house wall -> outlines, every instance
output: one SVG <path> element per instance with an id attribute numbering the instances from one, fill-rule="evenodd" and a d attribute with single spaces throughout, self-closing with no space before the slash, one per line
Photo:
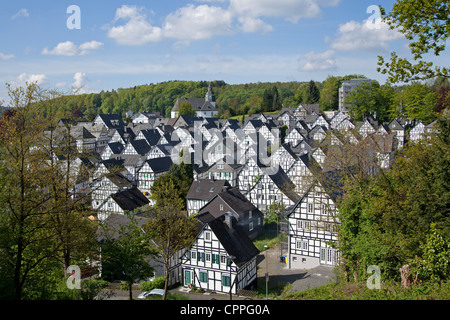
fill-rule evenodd
<path id="1" fill-rule="evenodd" d="M 338 256 L 338 252 L 330 247 L 328 243 L 337 241 L 337 225 L 339 222 L 336 216 L 337 210 L 333 201 L 320 185 L 316 185 L 316 187 L 311 189 L 301 201 L 297 205 L 288 218 L 289 222 L 289 235 L 288 262 L 289 268 L 312 268 L 321 265 L 335 265 Z"/>
<path id="2" fill-rule="evenodd" d="M 182 285 L 187 286 L 190 284 L 208 291 L 212 291 L 226 293 L 230 293 L 230 287 L 223 277 L 229 278 L 231 273 L 231 293 L 236 294 L 237 290 L 245 288 L 253 283 L 256 279 L 257 274 L 256 265 L 256 257 L 243 266 L 238 267 L 235 263 L 231 263 L 231 271 L 227 254 L 224 248 L 208 225 L 207 224 L 203 230 L 183 257 L 181 265 L 181 280 Z M 185 273 L 189 273 L 187 278 Z"/>

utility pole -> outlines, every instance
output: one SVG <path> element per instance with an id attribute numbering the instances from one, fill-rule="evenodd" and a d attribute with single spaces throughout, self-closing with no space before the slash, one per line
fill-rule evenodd
<path id="1" fill-rule="evenodd" d="M 267 252 L 268 246 L 266 245 L 264 245 L 265 251 L 266 268 L 265 278 L 266 284 L 266 300 L 268 300 L 268 283 L 269 279 L 268 270 L 268 265 Z"/>

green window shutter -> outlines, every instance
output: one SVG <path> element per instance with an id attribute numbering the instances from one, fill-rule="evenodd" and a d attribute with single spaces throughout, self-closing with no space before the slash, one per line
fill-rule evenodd
<path id="1" fill-rule="evenodd" d="M 200 272 L 199 274 L 200 278 L 200 282 L 204 282 L 202 283 L 208 282 L 208 273 L 206 272 Z"/>
<path id="2" fill-rule="evenodd" d="M 231 284 L 230 277 L 231 276 L 223 275 L 222 275 L 222 286 L 230 287 L 230 282 Z"/>

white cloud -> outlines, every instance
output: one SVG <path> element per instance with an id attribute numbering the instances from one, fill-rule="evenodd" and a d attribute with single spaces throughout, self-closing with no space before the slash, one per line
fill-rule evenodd
<path id="1" fill-rule="evenodd" d="M 130 6 L 124 5 L 117 9 L 114 21 L 114 23 L 120 20 L 127 20 L 126 24 L 119 26 L 111 27 L 108 32 L 108 37 L 115 39 L 119 44 L 126 45 L 141 45 L 151 41 L 158 41 L 162 39 L 161 28 L 152 26 L 147 20 L 147 18 L 142 9 L 135 6 Z"/>
<path id="2" fill-rule="evenodd" d="M 17 13 L 12 16 L 11 19 L 13 19 L 13 20 L 17 18 L 25 17 L 29 17 L 29 13 L 27 9 L 20 9 Z"/>
<path id="3" fill-rule="evenodd" d="M 75 72 L 73 79 L 75 80 L 72 84 L 72 92 L 75 94 L 79 94 L 88 93 L 87 84 L 88 80 L 86 74 L 81 72 L 77 72 L 76 74 Z"/>
<path id="4" fill-rule="evenodd" d="M 258 18 L 256 18 L 245 16 L 247 17 L 241 16 L 238 20 L 241 24 L 241 25 L 240 29 L 245 33 L 255 33 L 259 32 L 264 34 L 272 31 L 273 27 L 262 20 Z"/>
<path id="5" fill-rule="evenodd" d="M 91 41 L 81 44 L 79 47 L 79 53 L 80 55 L 84 55 L 89 53 L 92 51 L 100 49 L 103 45 L 103 43 L 96 41 Z"/>
<path id="6" fill-rule="evenodd" d="M 233 16 L 229 11 L 220 7 L 204 5 L 195 6 L 193 5 L 188 5 L 167 16 L 163 25 L 163 33 L 165 38 L 171 38 L 189 40 L 197 40 L 210 38 L 215 35 L 229 34 L 234 33 L 233 26 L 232 28 Z"/>
<path id="7" fill-rule="evenodd" d="M 296 24 L 300 19 L 305 18 L 318 17 L 321 13 L 321 6 L 335 6 L 340 0 L 279 0 L 275 1 L 271 0 L 230 0 L 230 9 L 239 15 L 243 16 L 256 18 L 257 17 L 272 17 L 283 18 L 288 21 Z"/>
<path id="8" fill-rule="evenodd" d="M 91 51 L 100 49 L 103 45 L 103 43 L 95 41 L 88 42 L 84 43 L 79 46 L 70 41 L 58 43 L 56 47 L 51 50 L 44 48 L 42 52 L 43 55 L 59 55 L 68 56 L 85 55 L 91 52 Z"/>
<path id="9" fill-rule="evenodd" d="M 3 61 L 11 59 L 15 57 L 13 54 L 8 54 L 10 55 L 4 54 L 0 52 L 0 61 Z"/>
<path id="10" fill-rule="evenodd" d="M 336 68 L 336 61 L 334 57 L 335 52 L 333 50 L 329 50 L 322 53 L 317 53 L 312 51 L 298 59 L 302 62 L 302 66 L 300 68 L 301 71 L 323 71 L 332 70 Z"/>
<path id="11" fill-rule="evenodd" d="M 381 21 L 379 21 L 375 24 L 366 19 L 364 22 L 360 23 L 355 21 L 351 21 L 344 24 L 340 25 L 338 32 L 338 37 L 332 42 L 331 47 L 336 50 L 343 51 L 366 50 L 378 50 L 387 51 L 389 48 L 389 42 L 399 39 L 403 37 L 401 33 L 395 30 L 391 30 L 387 24 Z"/>
<path id="12" fill-rule="evenodd" d="M 18 81 L 18 85 L 22 85 L 23 86 L 27 84 L 36 83 L 37 85 L 41 85 L 47 82 L 48 80 L 47 76 L 44 74 L 31 74 L 23 73 L 19 75 L 17 79 Z"/>
<path id="13" fill-rule="evenodd" d="M 187 41 L 207 39 L 217 35 L 233 34 L 237 32 L 250 33 L 268 33 L 274 29 L 261 18 L 268 17 L 283 18 L 288 21 L 295 23 L 302 18 L 320 16 L 322 6 L 335 6 L 340 0 L 280 0 L 276 1 L 270 0 L 198 0 L 198 2 L 209 3 L 198 5 L 189 4 L 167 15 L 161 27 L 153 26 L 148 20 L 143 8 L 125 5 L 117 9 L 113 26 L 107 26 L 109 37 L 114 39 L 121 45 L 140 45 L 150 42 L 157 42 L 166 39 L 173 39 Z M 120 20 L 126 21 L 123 25 L 114 26 Z"/>

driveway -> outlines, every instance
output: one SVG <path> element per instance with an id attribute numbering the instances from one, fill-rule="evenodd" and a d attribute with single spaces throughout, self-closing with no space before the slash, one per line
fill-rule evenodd
<path id="1" fill-rule="evenodd" d="M 336 280 L 336 276 L 332 267 L 325 266 L 321 266 L 311 269 L 288 269 L 287 264 L 280 262 L 280 251 L 279 247 L 275 247 L 259 254 L 257 258 L 258 271 L 257 269 L 258 285 L 264 285 L 266 269 L 266 265 L 269 272 L 269 288 L 276 288 L 277 285 L 283 286 L 289 283 L 291 284 L 291 288 L 289 292 L 303 291 L 312 288 L 325 285 Z M 187 290 L 187 288 L 179 287 L 171 290 L 169 292 L 184 295 L 192 300 L 229 300 L 229 294 L 192 293 Z M 120 291 L 119 287 L 115 291 L 115 295 L 108 300 L 128 300 L 129 296 L 128 291 Z M 136 299 L 141 292 L 136 284 L 132 297 Z M 233 300 L 243 300 L 247 297 L 241 297 L 233 295 Z"/>
<path id="2" fill-rule="evenodd" d="M 258 256 L 258 278 L 264 279 L 266 271 L 266 264 L 269 275 L 269 287 L 275 287 L 279 282 L 280 285 L 289 283 L 293 285 L 289 292 L 303 291 L 312 288 L 325 285 L 331 282 L 336 282 L 336 275 L 332 267 L 326 266 L 321 266 L 311 269 L 289 269 L 287 264 L 280 262 L 280 250 L 278 245 L 277 247 L 269 249 Z M 266 255 L 267 257 L 267 264 L 266 261 Z"/>

